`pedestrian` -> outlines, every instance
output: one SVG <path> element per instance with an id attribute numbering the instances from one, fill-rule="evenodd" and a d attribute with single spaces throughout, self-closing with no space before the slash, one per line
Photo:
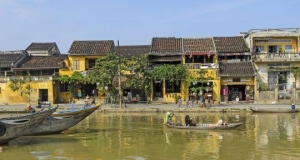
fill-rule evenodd
<path id="1" fill-rule="evenodd" d="M 178 107 L 180 107 L 182 102 L 181 103 L 181 98 L 179 98 L 178 101 Z"/>
<path id="2" fill-rule="evenodd" d="M 294 104 L 292 104 L 291 107 L 292 110 L 295 110 L 296 108 Z"/>
<path id="3" fill-rule="evenodd" d="M 187 98 L 185 102 L 186 107 L 190 106 L 189 105 L 189 99 Z"/>

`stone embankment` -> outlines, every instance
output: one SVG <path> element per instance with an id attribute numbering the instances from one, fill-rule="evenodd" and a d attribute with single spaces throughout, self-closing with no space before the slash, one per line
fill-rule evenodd
<path id="1" fill-rule="evenodd" d="M 269 104 L 229 104 L 211 105 L 213 106 L 207 108 L 203 108 L 195 106 L 188 106 L 181 105 L 180 107 L 176 104 L 126 104 L 126 108 L 123 105 L 121 109 L 118 104 L 102 104 L 102 105 L 97 111 L 97 112 L 102 113 L 107 113 L 114 112 L 125 113 L 152 112 L 163 113 L 169 111 L 180 113 L 191 112 L 195 113 L 200 112 L 204 113 L 213 112 L 251 112 L 250 107 L 260 107 L 275 108 L 290 107 L 290 105 L 273 104 L 267 105 Z M 24 104 L 19 104 L 21 105 L 0 105 L 0 113 L 26 113 Z M 54 105 L 58 105 L 60 110 L 66 109 L 70 109 L 71 108 L 71 104 L 56 104 Z M 80 108 L 84 105 L 80 104 L 75 104 L 75 108 Z M 35 106 L 37 105 L 33 105 L 31 106 Z"/>

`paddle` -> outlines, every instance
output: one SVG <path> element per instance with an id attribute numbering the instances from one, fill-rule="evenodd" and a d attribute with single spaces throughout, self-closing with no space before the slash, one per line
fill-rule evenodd
<path id="1" fill-rule="evenodd" d="M 176 116 L 175 116 L 178 121 L 182 124 L 181 120 Z"/>

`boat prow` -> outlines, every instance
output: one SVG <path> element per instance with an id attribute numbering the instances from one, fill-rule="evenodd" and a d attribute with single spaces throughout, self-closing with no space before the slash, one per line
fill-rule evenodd
<path id="1" fill-rule="evenodd" d="M 49 110 L 39 112 L 31 114 L 26 115 L 22 115 L 0 118 L 0 144 L 4 143 L 8 143 L 11 140 L 19 137 L 23 135 L 24 135 L 32 130 L 41 123 L 45 120 L 45 118 L 52 114 L 57 108 L 58 107 L 56 107 Z"/>
<path id="2" fill-rule="evenodd" d="M 295 113 L 299 112 L 299 109 L 298 108 L 294 109 L 288 108 L 277 108 L 261 107 L 250 107 L 250 109 L 252 112 L 259 113 Z"/>
<path id="3" fill-rule="evenodd" d="M 73 110 L 74 111 L 69 110 L 66 112 L 57 113 L 53 114 L 48 118 L 46 119 L 39 125 L 33 130 L 29 133 L 25 135 L 41 135 L 56 134 L 68 129 L 69 128 L 77 124 L 81 121 L 87 117 L 91 114 L 101 106 L 101 104 L 98 104 L 95 106 L 83 109 Z"/>

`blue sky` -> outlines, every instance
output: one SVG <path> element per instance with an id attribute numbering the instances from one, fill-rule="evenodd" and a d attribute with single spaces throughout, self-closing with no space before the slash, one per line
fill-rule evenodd
<path id="1" fill-rule="evenodd" d="M 0 0 L 0 51 L 5 51 L 24 50 L 33 42 L 56 42 L 61 52 L 66 54 L 74 40 L 114 40 L 116 44 L 119 39 L 120 45 L 150 45 L 152 37 L 173 37 L 194 38 L 218 36 L 235 36 L 242 32 L 260 28 L 300 28 L 300 17 L 299 0 L 194 0 L 87 0 Z"/>

